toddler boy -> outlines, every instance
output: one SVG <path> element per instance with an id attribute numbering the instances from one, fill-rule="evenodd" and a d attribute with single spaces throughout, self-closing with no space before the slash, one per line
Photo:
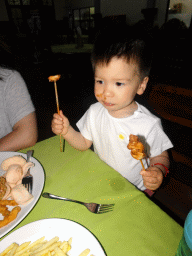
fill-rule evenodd
<path id="1" fill-rule="evenodd" d="M 104 161 L 132 183 L 139 189 L 143 191 L 147 189 L 151 190 L 155 190 L 159 188 L 161 184 L 169 166 L 169 159 L 167 150 L 172 147 L 172 144 L 162 128 L 160 119 L 155 116 L 148 110 L 134 100 L 136 94 L 141 95 L 144 93 L 149 79 L 149 75 L 151 64 L 151 53 L 150 48 L 142 39 L 128 39 L 125 34 L 119 32 L 112 38 L 116 40 L 102 40 L 104 33 L 99 36 L 96 42 L 92 57 L 92 63 L 95 81 L 94 90 L 95 96 L 98 102 L 92 105 L 78 122 L 77 126 L 80 132 L 75 131 L 70 125 L 68 120 L 61 111 L 59 115 L 55 113 L 52 122 L 52 131 L 57 135 L 61 134 L 72 146 L 80 150 L 87 150 L 93 144 L 95 153 Z M 130 134 L 137 135 L 144 145 L 148 157 L 142 160 L 147 171 L 142 170 L 140 161 L 133 158 L 127 148 Z"/>

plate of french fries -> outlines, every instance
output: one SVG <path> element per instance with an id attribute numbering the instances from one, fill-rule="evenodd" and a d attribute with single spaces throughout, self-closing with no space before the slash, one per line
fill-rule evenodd
<path id="1" fill-rule="evenodd" d="M 40 196 L 44 186 L 45 178 L 44 170 L 42 166 L 38 160 L 33 157 L 31 157 L 31 162 L 33 162 L 35 166 L 30 168 L 30 172 L 33 177 L 33 189 L 32 191 L 33 199 L 29 204 L 25 205 L 18 205 L 22 208 L 21 209 L 16 218 L 7 225 L 4 226 L 0 228 L 0 238 L 7 234 L 10 231 L 24 219 L 33 208 L 37 202 Z M 27 155 L 23 153 L 15 152 L 0 152 L 0 165 L 4 160 L 14 156 L 21 156 L 26 159 Z M 1 175 L 2 177 L 5 172 L 0 168 L 0 177 Z M 3 215 L 2 217 L 0 213 L 0 220 L 3 220 Z M 8 207 L 9 210 L 13 209 L 11 208 L 13 207 Z M 0 206 L 1 208 L 1 203 Z"/>
<path id="2" fill-rule="evenodd" d="M 106 256 L 106 255 L 101 245 L 94 235 L 91 232 L 81 225 L 73 221 L 64 219 L 56 218 L 52 218 L 50 219 L 45 219 L 36 221 L 28 224 L 16 230 L 6 237 L 0 242 L 0 256 L 8 256 L 12 255 L 17 256 L 23 255 L 24 256 L 90 256 Z"/>

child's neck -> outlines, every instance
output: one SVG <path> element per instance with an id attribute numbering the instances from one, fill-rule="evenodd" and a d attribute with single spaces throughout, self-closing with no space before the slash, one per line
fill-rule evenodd
<path id="1" fill-rule="evenodd" d="M 117 118 L 125 118 L 133 115 L 134 113 L 138 108 L 138 106 L 136 102 L 134 100 L 129 106 L 128 108 L 123 111 L 119 110 L 120 111 L 109 111 L 109 114 L 114 117 Z"/>

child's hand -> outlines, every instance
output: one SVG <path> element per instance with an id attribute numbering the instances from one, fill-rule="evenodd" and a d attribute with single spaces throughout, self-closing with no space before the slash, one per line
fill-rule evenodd
<path id="1" fill-rule="evenodd" d="M 155 167 L 150 167 L 145 170 L 147 171 L 143 170 L 140 173 L 143 177 L 144 186 L 148 189 L 153 190 L 155 190 L 159 188 L 162 183 L 163 179 L 163 174 L 161 170 L 159 168 Z"/>
<path id="2" fill-rule="evenodd" d="M 56 112 L 53 116 L 53 118 L 51 126 L 53 133 L 56 133 L 54 134 L 58 135 L 62 134 L 64 137 L 67 133 L 70 125 L 68 119 L 64 116 L 62 111 L 60 109 L 60 114 L 59 116 Z"/>

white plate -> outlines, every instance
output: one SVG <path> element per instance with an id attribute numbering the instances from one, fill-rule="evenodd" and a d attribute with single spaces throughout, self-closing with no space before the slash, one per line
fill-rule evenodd
<path id="1" fill-rule="evenodd" d="M 0 238 L 6 234 L 10 231 L 24 219 L 26 215 L 30 212 L 38 200 L 41 194 L 42 190 L 44 186 L 44 182 L 45 178 L 44 171 L 41 165 L 36 159 L 32 157 L 31 160 L 31 161 L 36 165 L 30 169 L 30 171 L 33 176 L 33 189 L 32 193 L 34 197 L 34 198 L 29 204 L 25 206 L 21 206 L 21 210 L 18 215 L 16 219 L 6 226 L 1 228 L 0 229 Z M 22 153 L 14 152 L 0 152 L 0 164 L 1 166 L 2 161 L 8 158 L 16 155 L 20 155 L 24 157 L 26 160 L 27 156 L 27 155 Z M 4 172 L 1 168 L 0 170 L 0 175 L 1 177 L 4 173 Z M 2 217 L 0 218 L 1 220 L 2 218 Z"/>
<path id="2" fill-rule="evenodd" d="M 93 234 L 81 225 L 69 220 L 56 218 L 46 219 L 36 221 L 28 224 L 18 229 L 9 235 L 0 242 L 0 252 L 6 249 L 11 243 L 15 242 L 19 244 L 29 241 L 33 242 L 40 238 L 44 236 L 46 240 L 49 240 L 58 235 L 60 241 L 68 241 L 72 236 L 72 247 L 68 254 L 71 256 L 77 256 L 86 249 L 90 249 L 90 253 L 89 255 L 93 254 L 95 256 L 106 256 L 100 244 Z"/>

